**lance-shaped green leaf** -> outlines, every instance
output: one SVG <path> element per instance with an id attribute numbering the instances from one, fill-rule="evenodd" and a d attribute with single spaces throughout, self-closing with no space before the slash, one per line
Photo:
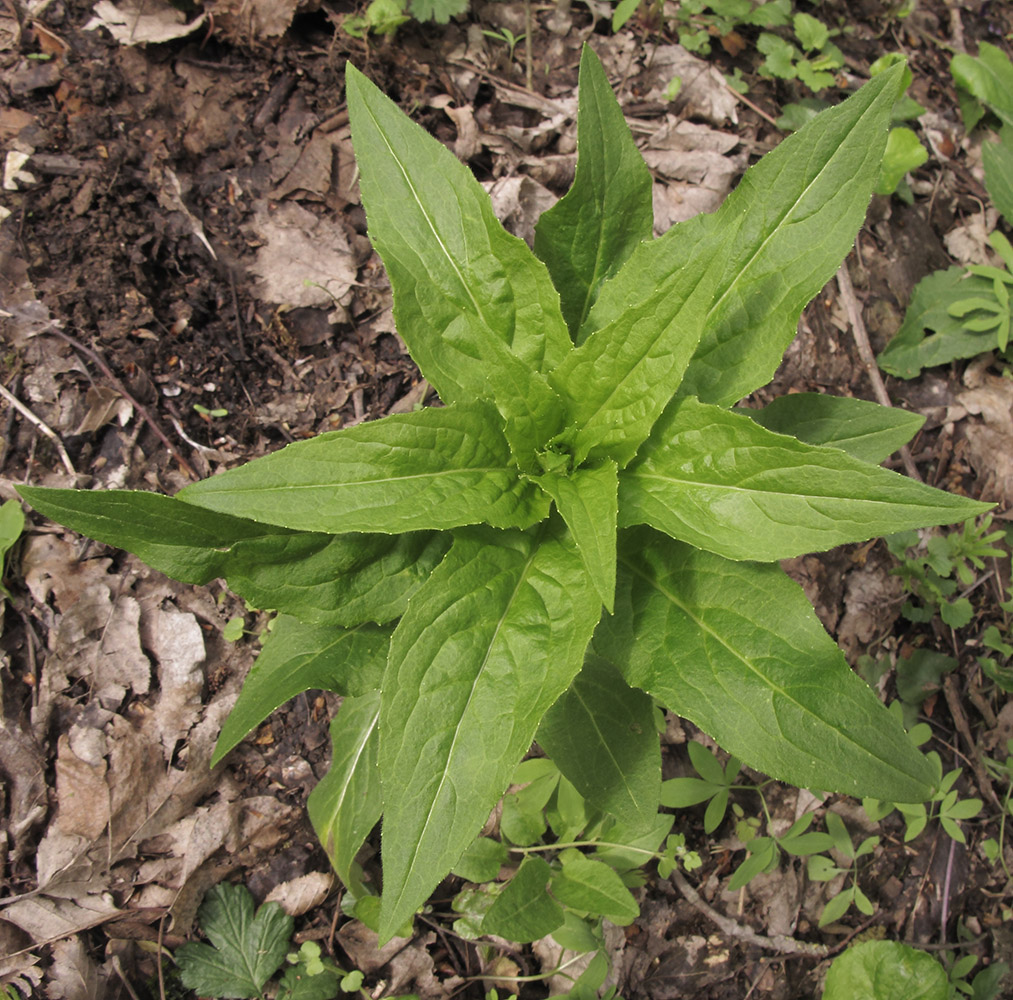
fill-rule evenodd
<path id="1" fill-rule="evenodd" d="M 550 376 L 550 381 L 566 402 L 571 425 L 552 445 L 572 452 L 574 467 L 587 460 L 613 459 L 621 468 L 630 461 L 678 386 L 702 333 L 718 272 L 712 265 L 730 234 L 713 226 L 713 217 L 699 216 L 687 223 L 677 244 L 665 238 L 638 245 L 622 270 L 605 284 L 584 328 L 592 331 Z"/>
<path id="2" fill-rule="evenodd" d="M 924 417 L 899 408 L 883 406 L 866 400 L 813 393 L 799 393 L 778 397 L 761 409 L 738 409 L 757 423 L 775 433 L 791 435 L 808 444 L 828 446 L 841 449 L 856 459 L 879 464 L 909 441 L 924 423 Z"/>
<path id="3" fill-rule="evenodd" d="M 390 416 L 289 445 L 281 450 L 185 488 L 177 495 L 181 500 L 232 515 L 303 530 L 341 533 L 354 531 L 396 533 L 413 530 L 446 528 L 482 522 L 498 527 L 528 527 L 548 514 L 548 499 L 536 486 L 518 477 L 497 411 L 488 402 L 475 402 Z"/>
<path id="4" fill-rule="evenodd" d="M 535 229 L 535 253 L 546 262 L 555 285 L 560 292 L 561 308 L 571 333 L 575 337 L 584 322 L 603 282 L 616 273 L 639 242 L 651 239 L 653 224 L 652 177 L 636 146 L 597 54 L 585 43 L 580 62 L 577 161 L 574 183 L 565 196 L 540 217 Z"/>
<path id="5" fill-rule="evenodd" d="M 568 475 L 550 472 L 534 479 L 552 499 L 571 532 L 587 572 L 602 601 L 611 614 L 614 599 L 618 474 L 616 463 L 607 460 L 599 466 L 579 468 Z"/>
<path id="6" fill-rule="evenodd" d="M 712 218 L 718 229 L 732 231 L 724 258 L 717 263 L 721 272 L 702 338 L 686 374 L 681 391 L 711 403 L 731 404 L 770 380 L 795 333 L 799 313 L 835 273 L 863 221 L 885 147 L 890 117 L 904 66 L 900 63 L 872 79 L 844 103 L 817 116 L 747 171 L 739 185 Z M 678 245 L 683 224 L 672 231 L 671 239 Z"/>
<path id="7" fill-rule="evenodd" d="M 656 824 L 661 792 L 661 762 L 659 741 L 655 727 L 653 701 L 643 692 L 629 687 L 613 665 L 600 657 L 589 654 L 581 671 L 569 688 L 546 714 L 538 731 L 537 740 L 561 771 L 587 801 L 621 819 L 634 834 L 651 829 Z"/>
<path id="8" fill-rule="evenodd" d="M 499 364 L 502 347 L 532 370 L 547 372 L 559 362 L 571 345 L 549 273 L 523 241 L 508 234 L 496 218 L 488 195 L 470 172 L 443 145 L 410 120 L 349 62 L 346 74 L 347 99 L 369 235 L 386 266 L 394 295 L 394 312 L 398 330 L 420 368 L 448 404 L 489 395 L 488 376 Z"/>
<path id="9" fill-rule="evenodd" d="M 366 621 L 387 622 L 403 614 L 408 600 L 442 558 L 450 544 L 446 535 L 418 531 L 395 536 L 301 532 L 217 513 L 173 498 L 148 492 L 67 490 L 24 486 L 19 491 L 41 513 L 92 538 L 134 553 L 155 569 L 183 582 L 201 584 L 223 576 L 232 590 L 257 607 L 270 608 L 310 623 L 352 626 Z"/>
<path id="10" fill-rule="evenodd" d="M 684 396 L 671 403 L 633 463 L 624 473 L 620 485 L 621 525 L 647 524 L 682 540 L 730 559 L 773 561 L 911 528 L 960 521 L 991 509 L 991 505 L 946 493 L 882 468 L 851 457 L 834 448 L 809 445 L 789 436 L 773 433 L 743 415 Z"/>
<path id="11" fill-rule="evenodd" d="M 985 173 L 985 183 L 990 197 L 995 206 L 1008 222 L 1013 223 L 1013 124 L 1003 126 L 999 134 L 999 143 L 994 143 L 987 140 L 982 143 L 982 160 Z"/>
<path id="12" fill-rule="evenodd" d="M 947 364 L 954 359 L 973 356 L 995 346 L 995 332 L 976 332 L 966 329 L 963 318 L 950 313 L 950 309 L 965 300 L 992 295 L 993 282 L 987 278 L 969 273 L 959 266 L 933 272 L 921 280 L 915 288 L 902 325 L 876 360 L 884 371 L 899 378 L 913 379 L 925 368 Z"/>
<path id="13" fill-rule="evenodd" d="M 585 649 L 601 611 L 601 602 L 561 521 L 555 520 L 527 533 L 475 529 L 459 531 L 450 553 L 412 600 L 393 637 L 383 684 L 380 731 L 380 766 L 385 806 L 382 842 L 384 877 L 380 938 L 387 938 L 404 923 L 467 849 L 510 780 L 518 760 L 527 752 L 544 712 L 569 685 L 582 663 Z"/>
<path id="14" fill-rule="evenodd" d="M 337 715 L 331 723 L 332 760 L 329 770 L 310 794 L 307 804 L 310 819 L 319 840 L 345 887 L 357 888 L 352 864 L 365 839 L 379 820 L 383 809 L 382 793 L 377 762 L 378 742 L 377 727 L 380 705 L 380 691 L 375 689 L 357 697 L 345 697 Z"/>
<path id="15" fill-rule="evenodd" d="M 618 665 L 631 685 L 642 688 L 673 711 L 691 720 L 739 759 L 773 777 L 794 785 L 898 802 L 921 802 L 931 796 L 934 771 L 869 687 L 848 666 L 840 650 L 822 628 L 800 587 L 774 565 L 734 562 L 675 541 L 647 528 L 620 534 L 617 615 L 603 620 L 595 636 L 595 649 Z"/>
<path id="16" fill-rule="evenodd" d="M 385 664 L 392 629 L 373 625 L 361 625 L 351 629 L 305 625 L 288 616 L 279 616 L 264 640 L 264 644 L 247 677 L 238 700 L 224 724 L 213 754 L 212 764 L 217 763 L 251 731 L 281 705 L 306 690 L 323 689 L 346 695 L 359 695 L 379 687 Z"/>

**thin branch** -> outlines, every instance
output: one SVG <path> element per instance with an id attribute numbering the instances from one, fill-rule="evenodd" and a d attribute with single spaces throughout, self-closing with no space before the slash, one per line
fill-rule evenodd
<path id="1" fill-rule="evenodd" d="M 78 475 L 59 436 L 50 428 L 48 424 L 36 415 L 0 383 L 0 393 L 6 401 L 28 420 L 53 443 L 64 466 L 72 477 L 78 478 Z"/>
<path id="2" fill-rule="evenodd" d="M 878 402 L 883 406 L 892 407 L 892 402 L 886 390 L 880 371 L 873 354 L 859 304 L 854 291 L 847 265 L 846 259 L 841 265 L 837 273 L 837 282 L 841 297 L 846 309 L 856 345 L 866 373 L 871 383 Z M 918 481 L 923 481 L 906 444 L 898 450 L 908 476 Z"/>
<path id="3" fill-rule="evenodd" d="M 786 935 L 764 936 L 720 913 L 705 902 L 693 886 L 685 878 L 676 867 L 671 874 L 671 878 L 684 897 L 700 912 L 717 925 L 724 934 L 766 950 L 784 954 L 800 954 L 817 958 L 825 958 L 830 950 L 827 946 L 809 943 Z"/>
<path id="4" fill-rule="evenodd" d="M 96 364 L 117 390 L 134 408 L 168 450 L 173 458 L 190 478 L 196 480 L 200 478 L 167 437 L 159 425 L 144 406 L 127 390 L 123 384 L 113 373 L 109 366 L 97 352 L 59 329 L 53 329 L 53 333 L 62 338 L 74 348 L 86 356 Z"/>

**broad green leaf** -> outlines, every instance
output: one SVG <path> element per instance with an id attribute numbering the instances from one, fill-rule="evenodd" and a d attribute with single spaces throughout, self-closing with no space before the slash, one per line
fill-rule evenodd
<path id="1" fill-rule="evenodd" d="M 355 531 L 393 533 L 424 529 L 437 529 L 484 522 L 496 527 L 527 527 L 547 516 L 548 499 L 536 487 L 517 478 L 499 415 L 489 403 L 477 402 L 394 415 L 292 444 L 276 452 L 187 487 L 176 496 L 188 503 L 245 518 L 302 530 L 341 533 Z"/>
<path id="2" fill-rule="evenodd" d="M 618 472 L 616 464 L 610 460 L 598 466 L 580 468 L 568 475 L 549 473 L 534 478 L 539 485 L 555 502 L 557 509 L 569 528 L 588 575 L 606 608 L 611 613 L 614 603 Z"/>
<path id="3" fill-rule="evenodd" d="M 556 519 L 528 533 L 475 529 L 459 531 L 450 553 L 412 600 L 393 637 L 383 687 L 380 732 L 380 763 L 385 805 L 383 840 L 384 887 L 381 938 L 389 937 L 415 910 L 464 853 L 509 782 L 517 762 L 529 748 L 541 718 L 579 671 L 587 644 L 601 611 L 601 602 L 562 523 Z"/>
<path id="4" fill-rule="evenodd" d="M 496 899 L 482 921 L 482 933 L 501 936 L 516 943 L 526 943 L 537 940 L 551 933 L 563 924 L 564 912 L 546 891 L 552 874 L 549 866 L 541 857 L 533 856 L 525 859 L 515 875 Z"/>
<path id="5" fill-rule="evenodd" d="M 183 985 L 203 995 L 225 998 L 260 998 L 263 986 L 284 961 L 293 928 L 293 921 L 276 902 L 264 903 L 254 915 L 253 897 L 245 887 L 222 883 L 209 889 L 198 913 L 203 931 L 213 945 L 191 942 L 182 945 L 174 952 Z"/>
<path id="6" fill-rule="evenodd" d="M 932 795 L 933 769 L 864 681 L 850 670 L 840 650 L 824 631 L 802 591 L 777 566 L 734 562 L 674 541 L 648 529 L 620 533 L 616 616 L 603 619 L 595 635 L 595 649 L 615 662 L 631 685 L 642 688 L 675 712 L 691 720 L 735 756 L 757 769 L 793 785 L 902 802 L 922 802 Z"/>
<path id="7" fill-rule="evenodd" d="M 486 837 L 479 837 L 469 846 L 453 869 L 453 873 L 464 880 L 479 884 L 494 881 L 497 877 L 501 867 L 508 861 L 508 847 L 499 841 Z"/>
<path id="8" fill-rule="evenodd" d="M 602 916 L 621 927 L 632 923 L 640 913 L 639 907 L 615 870 L 608 865 L 575 852 L 565 857 L 561 872 L 553 877 L 551 891 L 557 900 L 574 909 Z"/>
<path id="9" fill-rule="evenodd" d="M 921 280 L 915 288 L 902 325 L 876 361 L 886 373 L 905 379 L 915 378 L 923 369 L 946 364 L 958 358 L 972 357 L 995 346 L 995 333 L 968 332 L 962 318 L 951 315 L 949 309 L 969 297 L 992 297 L 992 283 L 989 279 L 968 273 L 963 268 L 953 267 L 946 270 L 935 271 Z"/>
<path id="10" fill-rule="evenodd" d="M 250 732 L 282 704 L 306 690 L 320 689 L 355 696 L 379 687 L 391 634 L 390 627 L 362 625 L 349 629 L 326 626 L 305 625 L 288 616 L 280 616 L 264 640 L 263 648 L 249 672 L 237 702 L 224 724 L 211 763 L 216 764 Z"/>
<path id="11" fill-rule="evenodd" d="M 365 839 L 379 820 L 383 809 L 382 793 L 377 765 L 377 727 L 380 705 L 380 692 L 375 690 L 356 697 L 345 697 L 337 715 L 331 723 L 332 760 L 329 770 L 310 794 L 307 804 L 309 817 L 318 838 L 345 887 L 354 887 L 356 880 L 352 872 L 352 864 Z"/>
<path id="12" fill-rule="evenodd" d="M 274 609 L 309 623 L 351 626 L 366 621 L 387 622 L 403 614 L 409 598 L 444 556 L 450 540 L 440 533 L 416 532 L 395 536 L 300 532 L 216 513 L 160 494 L 134 491 L 59 490 L 25 486 L 20 489 L 36 510 L 87 536 L 134 553 L 155 569 L 183 582 L 201 584 L 223 576 L 232 590 L 257 607 Z"/>
<path id="13" fill-rule="evenodd" d="M 950 65 L 951 72 L 957 85 L 987 106 L 1007 125 L 1013 125 L 1013 67 L 1008 56 L 1000 48 L 983 41 L 979 46 L 979 57 L 973 57 L 965 53 L 959 53 L 952 58 Z"/>
<path id="14" fill-rule="evenodd" d="M 778 397 L 760 410 L 744 409 L 737 410 L 772 432 L 794 436 L 805 443 L 839 448 L 856 459 L 877 464 L 883 461 L 909 441 L 924 423 L 924 417 L 899 408 L 883 406 L 866 400 L 812 393 L 799 393 Z"/>
<path id="15" fill-rule="evenodd" d="M 416 362 L 447 404 L 489 395 L 489 377 L 502 369 L 503 354 L 513 354 L 527 369 L 548 373 L 569 350 L 570 341 L 549 272 L 523 241 L 508 234 L 496 218 L 489 197 L 470 172 L 443 145 L 410 120 L 349 62 L 346 71 L 346 91 L 369 236 L 386 266 L 394 294 L 394 312 L 398 330 Z M 503 396 L 504 387 L 491 386 L 499 404 L 517 405 L 515 398 Z"/>
<path id="16" fill-rule="evenodd" d="M 555 444 L 571 452 L 573 465 L 610 458 L 622 468 L 630 461 L 669 399 L 674 395 L 701 335 L 717 277 L 714 260 L 722 254 L 731 233 L 715 225 L 715 216 L 699 216 L 680 226 L 678 240 L 668 234 L 651 242 L 638 245 L 620 272 L 603 286 L 580 335 L 579 345 L 550 376 L 551 383 L 566 403 L 571 424 Z"/>
<path id="17" fill-rule="evenodd" d="M 1013 125 L 1005 125 L 999 133 L 999 142 L 983 141 L 982 146 L 982 158 L 985 174 L 985 184 L 992 202 L 1008 223 L 1013 224 Z"/>
<path id="18" fill-rule="evenodd" d="M 535 252 L 547 265 L 561 299 L 562 311 L 572 335 L 576 336 L 584 322 L 603 282 L 617 272 L 638 243 L 651 239 L 653 227 L 652 177 L 634 142 L 597 54 L 585 43 L 580 62 L 577 161 L 574 183 L 566 195 L 540 218 L 535 228 Z"/>
<path id="19" fill-rule="evenodd" d="M 854 459 L 835 448 L 808 445 L 792 437 L 774 433 L 742 415 L 683 396 L 670 405 L 631 466 L 624 472 L 620 488 L 621 525 L 646 523 L 675 537 L 730 559 L 772 561 L 916 527 L 961 521 L 990 509 L 990 505 L 940 491 L 886 469 Z"/>
<path id="20" fill-rule="evenodd" d="M 300 533 L 277 534 L 235 543 L 223 573 L 230 588 L 258 607 L 278 610 L 309 624 L 351 626 L 366 622 L 386 623 L 404 614 L 408 601 L 446 554 L 451 540 L 445 533 L 409 532 L 401 535 Z"/>
<path id="21" fill-rule="evenodd" d="M 927 953 L 900 943 L 888 941 L 865 941 L 850 947 L 833 961 L 826 977 L 822 1000 L 946 1000 L 951 995 L 947 974 L 938 961 Z"/>
<path id="22" fill-rule="evenodd" d="M 836 271 L 853 244 L 855 235 L 863 221 L 885 147 L 890 117 L 904 66 L 899 64 L 868 81 L 855 95 L 807 123 L 746 172 L 738 187 L 711 218 L 714 228 L 729 237 L 717 269 L 721 272 L 706 321 L 706 329 L 679 391 L 712 403 L 731 404 L 770 380 L 795 332 L 799 314 Z M 675 246 L 686 239 L 679 234 L 693 219 L 670 230 Z"/>
<path id="23" fill-rule="evenodd" d="M 17 500 L 10 500 L 0 505 L 0 568 L 2 568 L 2 562 L 3 558 L 9 550 L 16 542 L 24 530 L 25 520 L 21 505 Z"/>
<path id="24" fill-rule="evenodd" d="M 876 194 L 887 195 L 892 194 L 906 174 L 925 163 L 928 158 L 928 151 L 921 143 L 916 133 L 909 128 L 897 127 L 890 130 L 881 166 L 881 173 L 875 189 Z"/>
<path id="25" fill-rule="evenodd" d="M 660 746 L 654 724 L 654 702 L 643 692 L 628 687 L 619 672 L 607 661 L 591 654 L 569 688 L 546 714 L 538 731 L 538 742 L 567 778 L 589 802 L 621 819 L 634 831 L 654 826 L 660 803 L 661 785 Z"/>

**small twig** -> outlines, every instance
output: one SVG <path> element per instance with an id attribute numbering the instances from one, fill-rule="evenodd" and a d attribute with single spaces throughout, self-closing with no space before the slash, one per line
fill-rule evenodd
<path id="1" fill-rule="evenodd" d="M 949 905 L 956 841 L 951 839 L 950 843 L 945 872 L 943 889 L 942 893 L 941 910 L 940 943 L 945 943 L 947 938 L 946 929 L 949 916 Z"/>
<path id="2" fill-rule="evenodd" d="M 796 939 L 787 935 L 763 936 L 723 915 L 706 903 L 695 889 L 676 867 L 671 874 L 671 878 L 684 897 L 698 910 L 718 926 L 723 933 L 766 950 L 784 954 L 800 954 L 818 958 L 826 957 L 830 951 L 827 946 L 814 944 Z"/>
<path id="3" fill-rule="evenodd" d="M 953 722 L 968 748 L 968 757 L 974 771 L 979 790 L 994 808 L 1002 811 L 1003 807 L 1000 802 L 978 753 L 977 747 L 957 691 L 955 678 L 950 674 L 945 677 L 943 684 L 944 695 Z"/>
<path id="4" fill-rule="evenodd" d="M 723 81 L 726 88 L 738 100 L 757 114 L 772 126 L 781 130 L 775 119 L 764 111 L 756 104 L 738 91 L 725 80 Z"/>
<path id="5" fill-rule="evenodd" d="M 64 466 L 72 477 L 76 478 L 78 475 L 60 438 L 47 423 L 36 415 L 0 383 L 0 393 L 6 401 L 28 420 L 53 443 Z"/>
<path id="6" fill-rule="evenodd" d="M 127 390 L 123 384 L 113 373 L 109 366 L 97 352 L 61 330 L 53 329 L 53 333 L 62 338 L 74 348 L 85 355 L 96 364 L 117 390 L 134 408 L 168 450 L 173 458 L 187 475 L 194 480 L 199 478 L 189 463 L 177 450 L 145 407 Z"/>
<path id="7" fill-rule="evenodd" d="M 164 929 L 166 915 L 164 912 L 159 921 L 157 944 L 157 967 L 159 991 L 159 996 L 160 1000 L 166 1000 L 165 984 L 163 966 L 163 951 Z"/>
<path id="8" fill-rule="evenodd" d="M 846 259 L 841 265 L 837 273 L 837 284 L 847 312 L 852 331 L 861 360 L 878 402 L 884 406 L 893 407 L 873 354 L 859 304 L 854 291 L 847 265 Z M 923 481 L 905 444 L 898 450 L 909 478 L 919 481 Z"/>
<path id="9" fill-rule="evenodd" d="M 533 26 L 532 5 L 531 0 L 525 0 L 525 78 L 526 86 L 529 91 L 533 91 L 533 42 L 532 38 Z"/>

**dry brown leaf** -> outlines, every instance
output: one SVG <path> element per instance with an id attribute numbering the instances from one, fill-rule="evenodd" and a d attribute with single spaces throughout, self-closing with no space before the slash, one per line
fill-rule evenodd
<path id="1" fill-rule="evenodd" d="M 250 270 L 260 277 L 256 291 L 265 301 L 291 306 L 331 306 L 347 294 L 356 279 L 357 267 L 343 228 L 328 218 L 318 217 L 296 203 L 285 202 L 272 211 L 263 201 L 255 205 L 251 229 L 263 243 Z"/>
<path id="2" fill-rule="evenodd" d="M 196 31 L 207 20 L 207 11 L 202 12 L 191 21 L 187 21 L 185 14 L 165 0 L 122 0 L 118 5 L 108 0 L 98 0 L 93 9 L 93 16 L 85 26 L 85 30 L 104 28 L 122 45 L 161 43 L 184 37 Z"/>
<path id="3" fill-rule="evenodd" d="M 56 826 L 61 833 L 80 836 L 89 840 L 97 839 L 106 829 L 110 816 L 109 792 L 106 777 L 108 766 L 103 752 L 87 759 L 78 756 L 71 747 L 69 735 L 59 736 L 56 766 L 56 783 L 58 808 Z M 99 736 L 103 735 L 92 729 Z"/>
<path id="4" fill-rule="evenodd" d="M 526 175 L 521 174 L 499 179 L 488 187 L 495 213 L 508 231 L 524 240 L 532 247 L 534 240 L 534 229 L 539 217 L 556 203 L 557 197 L 543 185 Z"/>
<path id="5" fill-rule="evenodd" d="M 266 896 L 266 901 L 276 901 L 291 917 L 299 916 L 321 905 L 331 890 L 334 884 L 333 876 L 329 873 L 319 872 L 312 872 L 278 885 Z"/>
<path id="6" fill-rule="evenodd" d="M 108 982 L 97 965 L 88 954 L 80 938 L 75 937 L 55 942 L 52 948 L 53 963 L 48 972 L 47 996 L 53 1000 L 102 1000 L 107 994 Z"/>

